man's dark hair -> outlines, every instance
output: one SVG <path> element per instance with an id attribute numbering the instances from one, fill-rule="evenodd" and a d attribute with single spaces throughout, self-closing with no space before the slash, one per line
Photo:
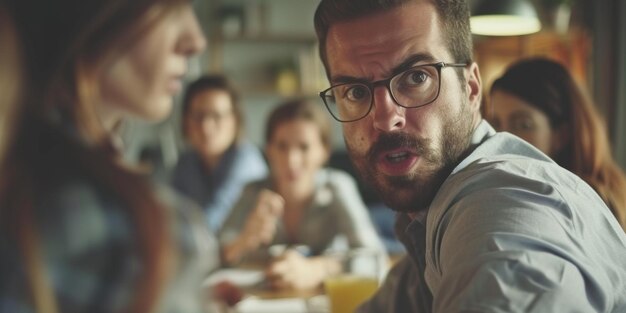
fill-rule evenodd
<path id="1" fill-rule="evenodd" d="M 244 132 L 244 119 L 241 107 L 239 93 L 226 76 L 219 74 L 213 74 L 209 75 L 205 75 L 192 82 L 187 88 L 184 95 L 182 105 L 182 118 L 183 134 L 187 135 L 185 130 L 188 116 L 191 107 L 191 103 L 197 94 L 208 90 L 220 90 L 226 92 L 230 96 L 233 113 L 235 117 L 237 125 L 237 133 L 236 138 L 240 139 Z"/>
<path id="2" fill-rule="evenodd" d="M 320 57 L 326 69 L 328 75 L 331 76 L 326 53 L 326 43 L 328 31 L 331 26 L 336 23 L 370 15 L 381 12 L 393 9 L 404 4 L 416 1 L 431 1 L 434 5 L 438 13 L 443 33 L 446 38 L 444 39 L 451 54 L 454 59 L 450 62 L 464 63 L 468 63 L 472 62 L 472 39 L 470 30 L 469 19 L 470 13 L 468 4 L 466 0 L 322 0 L 319 5 L 315 13 L 314 22 L 317 35 L 320 43 L 319 47 Z"/>

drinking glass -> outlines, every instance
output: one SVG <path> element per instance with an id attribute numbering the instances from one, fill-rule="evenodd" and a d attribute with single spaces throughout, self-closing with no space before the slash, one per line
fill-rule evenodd
<path id="1" fill-rule="evenodd" d="M 353 313 L 357 307 L 368 299 L 375 293 L 384 274 L 383 270 L 385 262 L 383 254 L 378 251 L 363 249 L 358 249 L 349 252 L 342 256 L 342 262 L 343 270 L 340 274 L 327 278 L 324 283 L 325 292 L 328 297 L 330 304 L 330 313 Z"/>

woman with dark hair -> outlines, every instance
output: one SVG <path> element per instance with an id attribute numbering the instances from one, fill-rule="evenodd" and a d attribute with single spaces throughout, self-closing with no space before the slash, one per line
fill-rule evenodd
<path id="1" fill-rule="evenodd" d="M 257 262 L 268 261 L 267 276 L 272 286 L 304 289 L 316 287 L 327 277 L 342 270 L 336 257 L 328 256 L 326 252 L 345 252 L 350 249 L 368 248 L 385 256 L 384 247 L 369 217 L 366 207 L 358 192 L 354 179 L 345 172 L 324 167 L 331 150 L 331 127 L 328 117 L 320 107 L 305 100 L 297 99 L 282 104 L 275 108 L 270 115 L 265 132 L 265 151 L 270 167 L 270 177 L 248 184 L 226 220 L 219 234 L 223 247 L 223 258 L 226 263 L 236 263 L 242 260 Z M 280 247 L 288 247 L 285 251 Z"/>
<path id="2" fill-rule="evenodd" d="M 200 281 L 217 260 L 211 238 L 204 225 L 195 222 L 197 212 L 165 191 L 155 189 L 149 179 L 124 161 L 112 140 L 116 126 L 127 117 L 138 117 L 147 120 L 161 120 L 171 112 L 173 95 L 181 89 L 181 80 L 187 69 L 189 58 L 204 48 L 205 41 L 190 2 L 185 0 L 63 0 L 51 1 L 21 0 L 11 2 L 6 8 L 15 23 L 23 59 L 24 85 L 28 88 L 19 101 L 20 113 L 14 123 L 4 158 L 5 166 L 0 178 L 0 312 L 201 312 Z"/>
<path id="3" fill-rule="evenodd" d="M 189 86 L 184 97 L 182 111 L 182 123 L 183 133 L 192 148 L 182 154 L 174 171 L 172 183 L 175 188 L 198 203 L 204 210 L 207 222 L 211 229 L 217 231 L 221 226 L 229 211 L 238 198 L 244 185 L 249 182 L 263 178 L 268 174 L 266 162 L 258 148 L 244 139 L 244 121 L 238 93 L 224 75 L 211 75 L 202 77 Z"/>
<path id="4" fill-rule="evenodd" d="M 548 155 L 563 167 L 578 175 L 595 189 L 615 215 L 622 226 L 626 230 L 626 177 L 612 157 L 609 142 L 604 124 L 585 91 L 577 84 L 566 68 L 557 62 L 542 58 L 534 58 L 520 61 L 510 66 L 503 75 L 494 82 L 491 91 L 491 108 L 493 112 L 492 123 L 496 129 L 510 132 L 529 142 Z"/>

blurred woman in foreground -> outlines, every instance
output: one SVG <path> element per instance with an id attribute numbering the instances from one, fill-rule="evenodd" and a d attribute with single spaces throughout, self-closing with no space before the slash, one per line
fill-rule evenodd
<path id="1" fill-rule="evenodd" d="M 626 177 L 612 157 L 609 142 L 604 124 L 591 101 L 582 88 L 578 86 L 566 68 L 557 62 L 541 58 L 535 58 L 520 61 L 510 66 L 502 76 L 494 82 L 491 91 L 491 107 L 493 111 L 493 124 L 496 129 L 513 133 L 532 144 L 548 155 L 563 167 L 578 175 L 593 187 L 612 211 L 624 229 L 626 229 Z"/>
<path id="2" fill-rule="evenodd" d="M 235 263 L 243 259 L 258 261 L 269 260 L 266 273 L 271 284 L 275 287 L 306 289 L 318 286 L 325 278 L 342 270 L 337 258 L 325 253 L 333 251 L 342 252 L 358 248 L 367 248 L 384 254 L 384 248 L 369 217 L 366 207 L 358 192 L 354 179 L 344 172 L 324 167 L 331 150 L 330 124 L 327 116 L 320 107 L 304 100 L 295 100 L 278 106 L 270 115 L 266 131 L 266 154 L 270 167 L 271 177 L 247 185 L 220 232 L 220 239 L 223 244 L 225 263 Z"/>
<path id="3" fill-rule="evenodd" d="M 200 312 L 200 280 L 215 262 L 209 235 L 202 224 L 194 223 L 198 213 L 166 192 L 156 191 L 149 180 L 124 162 L 112 141 L 116 126 L 124 119 L 131 116 L 154 121 L 166 118 L 172 107 L 172 96 L 181 89 L 181 80 L 187 69 L 189 57 L 202 50 L 206 44 L 190 3 L 185 0 L 65 0 L 51 1 L 13 0 L 8 10 L 14 20 L 21 43 L 25 78 L 23 86 L 28 88 L 19 103 L 22 112 L 14 124 L 10 144 L 4 157 L 6 166 L 0 178 L 0 278 L 0 311 L 12 312 Z"/>

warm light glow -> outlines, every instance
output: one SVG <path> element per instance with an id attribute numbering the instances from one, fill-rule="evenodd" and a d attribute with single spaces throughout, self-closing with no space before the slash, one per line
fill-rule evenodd
<path id="1" fill-rule="evenodd" d="M 523 35 L 538 32 L 541 28 L 540 21 L 536 18 L 505 15 L 485 15 L 481 16 L 471 16 L 470 21 L 471 29 L 472 33 L 479 35 L 498 36 L 506 36 Z"/>

